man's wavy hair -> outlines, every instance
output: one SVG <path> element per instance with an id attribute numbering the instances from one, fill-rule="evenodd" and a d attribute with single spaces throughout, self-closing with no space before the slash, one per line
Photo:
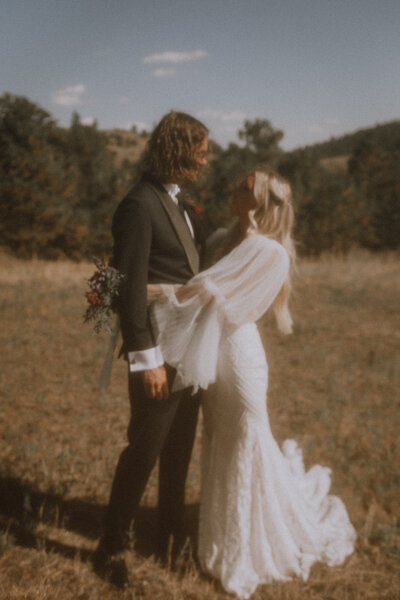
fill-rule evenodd
<path id="1" fill-rule="evenodd" d="M 163 183 L 167 182 L 194 181 L 198 170 L 195 154 L 199 146 L 204 140 L 208 133 L 208 129 L 200 121 L 185 113 L 172 111 L 163 117 L 152 133 L 146 147 L 144 162 L 144 173 L 153 177 Z"/>

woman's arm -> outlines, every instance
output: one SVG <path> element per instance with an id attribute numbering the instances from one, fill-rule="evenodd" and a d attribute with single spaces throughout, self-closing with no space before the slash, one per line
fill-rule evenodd
<path id="1" fill-rule="evenodd" d="M 151 302 L 166 303 L 174 295 L 180 302 L 184 297 L 184 286 L 180 285 L 160 284 L 147 284 L 147 302 Z M 194 295 L 193 291 L 190 296 Z"/>
<path id="2" fill-rule="evenodd" d="M 202 285 L 176 285 L 176 286 L 165 284 L 147 284 L 147 302 L 167 303 L 173 296 L 179 304 L 183 304 L 189 300 L 196 296 L 199 304 L 204 306 L 206 304 L 212 299 L 212 294 Z"/>
<path id="3" fill-rule="evenodd" d="M 200 387 L 204 389 L 215 380 L 221 334 L 225 324 L 235 327 L 247 322 L 254 322 L 267 310 L 278 293 L 287 275 L 289 260 L 285 250 L 278 244 L 261 236 L 253 236 L 248 238 L 211 268 L 198 274 L 185 285 L 177 288 L 173 286 L 155 286 L 149 290 L 153 298 L 164 296 L 164 301 L 154 303 L 153 316 L 159 333 L 157 340 L 161 347 L 165 361 L 178 370 L 173 388 L 180 389 L 192 386 L 195 390 Z"/>
<path id="4" fill-rule="evenodd" d="M 161 287 L 159 284 L 147 284 L 147 301 L 150 302 L 158 301 L 160 302 L 164 301 L 165 302 L 167 300 Z"/>

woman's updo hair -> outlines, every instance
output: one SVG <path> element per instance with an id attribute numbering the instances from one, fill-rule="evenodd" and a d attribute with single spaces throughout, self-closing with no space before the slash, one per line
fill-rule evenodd
<path id="1" fill-rule="evenodd" d="M 281 244 L 286 250 L 289 256 L 291 267 L 287 278 L 273 304 L 273 308 L 277 321 L 278 327 L 282 332 L 287 334 L 292 332 L 292 319 L 289 311 L 288 304 L 291 291 L 291 275 L 294 269 L 296 254 L 292 236 L 294 221 L 294 213 L 292 203 L 292 193 L 290 184 L 279 174 L 270 169 L 263 168 L 254 170 L 254 180 L 253 193 L 257 206 L 249 211 L 249 218 L 250 224 L 246 234 L 250 235 L 256 233 L 265 235 Z"/>
<path id="2" fill-rule="evenodd" d="M 290 185 L 284 178 L 277 173 L 269 169 L 258 169 L 253 172 L 254 176 L 254 181 L 253 194 L 256 201 L 256 207 L 249 211 L 249 219 L 250 223 L 248 233 L 258 233 L 266 235 L 282 244 L 288 252 L 289 256 L 294 258 L 295 254 L 293 241 L 291 236 L 294 222 L 294 215 L 292 203 L 292 193 Z"/>
<path id="3" fill-rule="evenodd" d="M 277 322 L 278 327 L 283 333 L 288 334 L 292 332 L 292 319 L 289 311 L 288 304 L 291 291 L 291 283 L 292 275 L 295 270 L 296 253 L 292 237 L 292 233 L 294 222 L 294 213 L 292 203 L 292 193 L 290 185 L 282 176 L 270 169 L 262 167 L 250 172 L 248 176 L 252 175 L 254 179 L 252 192 L 256 202 L 256 206 L 248 212 L 249 225 L 245 235 L 261 234 L 280 243 L 287 251 L 290 261 L 290 269 L 287 278 L 273 304 L 273 308 Z M 220 246 L 213 254 L 214 262 L 226 255 L 243 240 L 243 233 L 238 219 L 236 219 L 227 231 L 224 242 Z"/>

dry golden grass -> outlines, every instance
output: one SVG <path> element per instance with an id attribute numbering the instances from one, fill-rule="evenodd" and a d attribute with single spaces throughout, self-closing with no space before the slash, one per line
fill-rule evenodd
<path id="1" fill-rule="evenodd" d="M 187 562 L 179 574 L 157 566 L 152 556 L 155 540 L 156 473 L 146 489 L 138 522 L 136 550 L 128 553 L 133 585 L 125 592 L 118 592 L 92 574 L 87 562 L 101 529 L 101 520 L 118 454 L 124 445 L 128 413 L 124 361 L 115 361 L 110 390 L 99 392 L 96 382 L 108 340 L 90 335 L 90 328 L 82 325 L 85 280 L 93 271 L 91 264 L 24 262 L 0 255 L 1 320 L 0 421 L 0 600 L 130 600 L 137 599 L 216 600 L 230 597 L 216 583 L 199 572 L 194 561 Z M 333 469 L 333 492 L 343 497 L 359 536 L 356 551 L 343 566 L 330 569 L 316 564 L 307 583 L 299 581 L 260 587 L 254 596 L 254 600 L 393 600 L 400 599 L 399 470 L 398 352 L 399 348 L 398 309 L 400 266 L 396 256 L 375 256 L 359 253 L 343 260 L 326 257 L 318 261 L 302 262 L 293 307 L 297 331 L 289 338 L 280 337 L 269 317 L 261 325 L 270 367 L 269 411 L 274 434 L 279 441 L 294 436 L 304 450 L 307 466 L 319 461 Z M 199 494 L 199 461 L 201 433 L 199 429 L 187 487 L 187 531 L 194 545 Z"/>

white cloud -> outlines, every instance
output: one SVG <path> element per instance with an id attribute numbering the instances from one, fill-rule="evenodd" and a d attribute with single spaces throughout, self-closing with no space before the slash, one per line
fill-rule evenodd
<path id="1" fill-rule="evenodd" d="M 210 109 L 204 109 L 198 112 L 197 113 L 197 117 L 201 119 L 220 119 L 221 115 L 221 111 Z"/>
<path id="2" fill-rule="evenodd" d="M 318 123 L 310 123 L 306 128 L 300 131 L 303 133 L 321 136 L 322 135 L 329 135 L 333 133 L 333 130 L 337 129 L 337 126 L 341 124 L 338 118 L 332 117 L 328 117 L 323 119 Z"/>
<path id="3" fill-rule="evenodd" d="M 95 120 L 96 119 L 92 116 L 86 116 L 88 117 L 84 117 L 81 121 L 82 124 L 85 125 L 90 126 L 94 124 Z"/>
<path id="4" fill-rule="evenodd" d="M 231 134 L 233 133 L 237 133 L 238 129 L 238 127 L 233 125 L 225 125 L 227 126 L 218 127 L 214 129 L 215 132 L 222 133 L 227 133 Z"/>
<path id="5" fill-rule="evenodd" d="M 158 77 L 172 77 L 176 75 L 176 71 L 175 69 L 165 68 L 156 68 L 152 73 L 153 76 Z"/>
<path id="6" fill-rule="evenodd" d="M 325 123 L 328 125 L 339 125 L 340 123 L 339 119 L 335 117 L 330 117 L 325 120 Z"/>
<path id="7" fill-rule="evenodd" d="M 78 105 L 82 103 L 82 97 L 86 90 L 86 86 L 82 84 L 76 84 L 78 85 L 68 86 L 62 89 L 56 91 L 52 93 L 51 97 L 52 103 L 62 106 L 74 106 Z"/>
<path id="8" fill-rule="evenodd" d="M 123 130 L 124 129 L 130 130 L 134 126 L 139 133 L 143 132 L 144 131 L 149 131 L 150 127 L 148 123 L 139 121 L 129 121 L 123 126 Z"/>
<path id="9" fill-rule="evenodd" d="M 105 49 L 101 49 L 95 52 L 94 55 L 97 57 L 103 57 L 111 55 L 113 52 L 111 48 L 103 48 Z"/>
<path id="10" fill-rule="evenodd" d="M 248 116 L 247 114 L 241 111 L 230 111 L 232 112 L 223 113 L 221 117 L 221 121 L 224 122 L 239 121 L 241 122 L 245 120 Z"/>
<path id="11" fill-rule="evenodd" d="M 308 133 L 315 134 L 324 134 L 326 130 L 326 128 L 318 124 L 310 124 L 307 129 Z"/>
<path id="12" fill-rule="evenodd" d="M 211 109 L 205 109 L 197 112 L 197 117 L 201 119 L 207 119 L 219 121 L 223 123 L 242 122 L 249 117 L 245 112 L 237 110 L 235 111 L 227 111 Z"/>
<path id="13" fill-rule="evenodd" d="M 143 62 L 147 64 L 162 63 L 173 63 L 175 64 L 189 62 L 200 60 L 210 55 L 204 50 L 199 49 L 190 52 L 168 51 L 160 53 L 149 55 L 143 58 Z"/>
<path id="14" fill-rule="evenodd" d="M 299 143 L 308 143 L 308 140 L 315 139 L 315 136 L 325 136 L 333 135 L 338 131 L 341 124 L 340 120 L 335 117 L 326 117 L 317 122 L 306 123 L 303 127 L 291 127 L 290 134 L 297 139 L 299 139 Z M 313 139 L 309 136 L 314 136 Z"/>

